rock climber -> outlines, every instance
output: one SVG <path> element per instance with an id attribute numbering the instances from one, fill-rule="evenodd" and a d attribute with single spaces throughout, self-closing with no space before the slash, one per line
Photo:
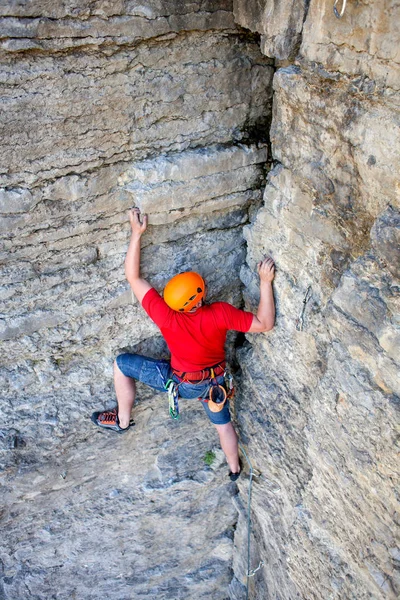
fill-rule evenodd
<path id="1" fill-rule="evenodd" d="M 238 452 L 238 439 L 230 417 L 229 404 L 226 400 L 225 365 L 224 346 L 228 330 L 253 333 L 269 331 L 274 327 L 275 307 L 272 285 L 275 272 L 274 261 L 269 256 L 257 265 L 260 279 L 260 300 L 256 315 L 236 308 L 224 301 L 205 305 L 206 285 L 202 277 L 194 272 L 181 273 L 172 278 L 166 285 L 163 299 L 147 281 L 140 277 L 141 237 L 147 229 L 148 215 L 141 216 L 139 208 L 132 208 L 129 213 L 131 229 L 131 238 L 125 261 L 125 274 L 134 294 L 152 320 L 157 324 L 171 352 L 171 361 L 157 360 L 134 354 L 125 353 L 118 356 L 114 364 L 114 383 L 118 406 L 112 410 L 92 413 L 92 421 L 100 427 L 121 433 L 127 431 L 132 423 L 130 419 L 136 392 L 135 379 L 140 381 L 159 391 L 166 391 L 166 384 L 171 382 L 180 398 L 200 398 L 209 418 L 216 428 L 230 469 L 229 476 L 234 481 L 240 476 L 240 464 Z M 219 392 L 214 397 L 210 390 Z M 224 402 L 220 402 L 221 391 Z"/>

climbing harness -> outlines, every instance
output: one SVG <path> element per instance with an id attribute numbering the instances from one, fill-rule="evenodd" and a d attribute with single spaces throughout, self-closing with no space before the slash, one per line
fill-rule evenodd
<path id="1" fill-rule="evenodd" d="M 225 402 L 231 398 L 234 392 L 232 376 L 225 367 L 225 362 L 196 372 L 184 372 L 172 369 L 173 376 L 177 378 L 178 382 L 171 378 L 166 381 L 160 369 L 157 364 L 157 369 L 165 389 L 168 393 L 169 411 L 171 418 L 175 420 L 179 419 L 180 414 L 179 409 L 179 386 L 183 383 L 196 384 L 209 383 L 209 387 L 206 391 L 207 397 L 202 397 L 198 399 L 204 402 L 208 402 L 209 409 L 213 412 L 218 412 L 222 410 Z M 225 378 L 225 387 L 217 382 L 216 378 L 223 374 Z"/>
<path id="2" fill-rule="evenodd" d="M 336 18 L 341 19 L 345 11 L 346 7 L 347 0 L 341 0 L 342 4 L 340 11 L 336 8 L 339 3 L 340 0 L 335 0 L 333 8 L 334 16 L 335 14 Z"/>
<path id="3" fill-rule="evenodd" d="M 174 369 L 172 370 L 174 377 L 178 379 L 178 383 L 175 383 L 174 393 L 179 394 L 179 386 L 184 383 L 196 385 L 203 383 L 209 385 L 204 394 L 199 400 L 203 402 L 207 402 L 211 412 L 220 412 L 223 408 L 227 400 L 231 398 L 233 394 L 233 381 L 232 377 L 226 368 L 225 362 L 198 371 L 194 372 L 184 372 Z M 222 375 L 225 377 L 225 383 L 221 385 L 217 380 L 217 377 Z M 178 402 L 177 398 L 174 398 L 174 407 Z M 171 413 L 172 399 L 170 402 L 170 415 Z M 175 414 L 173 410 L 171 414 Z"/>
<path id="4" fill-rule="evenodd" d="M 305 296 L 303 300 L 303 305 L 301 313 L 299 317 L 296 321 L 296 330 L 299 331 L 303 331 L 304 323 L 304 317 L 306 306 L 312 295 L 312 290 L 311 285 L 309 285 L 306 292 Z"/>
<path id="5" fill-rule="evenodd" d="M 225 362 L 223 362 L 208 368 L 203 369 L 199 371 L 193 372 L 183 372 L 173 368 L 173 375 L 178 378 L 179 384 L 184 382 L 191 384 L 199 384 L 213 377 L 221 375 L 225 373 Z"/>

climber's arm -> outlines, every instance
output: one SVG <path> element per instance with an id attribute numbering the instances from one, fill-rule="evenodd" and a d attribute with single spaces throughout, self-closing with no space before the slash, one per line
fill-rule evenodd
<path id="1" fill-rule="evenodd" d="M 145 295 L 152 287 L 148 282 L 140 277 L 140 261 L 141 237 L 147 227 L 147 215 L 143 215 L 143 222 L 140 221 L 140 210 L 137 208 L 132 208 L 129 213 L 129 217 L 132 231 L 131 238 L 125 261 L 125 274 L 134 294 L 140 303 Z"/>
<path id="2" fill-rule="evenodd" d="M 272 284 L 275 272 L 275 266 L 272 258 L 267 258 L 258 264 L 258 271 L 260 278 L 260 300 L 257 312 L 253 319 L 249 332 L 250 333 L 262 332 L 269 331 L 273 328 L 275 320 L 275 305 Z"/>

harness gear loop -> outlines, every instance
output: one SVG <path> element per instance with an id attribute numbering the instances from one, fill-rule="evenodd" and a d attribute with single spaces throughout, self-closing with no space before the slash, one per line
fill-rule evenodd
<path id="1" fill-rule="evenodd" d="M 335 7 L 339 4 L 339 0 L 335 0 L 333 8 L 333 11 L 336 18 L 341 19 L 344 14 L 346 7 L 347 0 L 342 0 L 342 7 L 340 11 Z"/>

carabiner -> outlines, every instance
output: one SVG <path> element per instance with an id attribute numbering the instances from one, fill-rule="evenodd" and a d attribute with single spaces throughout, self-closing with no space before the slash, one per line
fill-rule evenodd
<path id="1" fill-rule="evenodd" d="M 172 419 L 178 419 L 180 415 L 179 412 L 179 404 L 178 400 L 179 396 L 177 386 L 173 380 L 169 380 L 165 386 L 168 393 L 169 407 L 169 413 Z"/>
<path id="2" fill-rule="evenodd" d="M 347 0 L 342 0 L 342 7 L 340 11 L 335 7 L 339 4 L 339 0 L 335 0 L 333 8 L 334 16 L 335 14 L 336 18 L 341 19 L 345 11 L 346 7 Z"/>

